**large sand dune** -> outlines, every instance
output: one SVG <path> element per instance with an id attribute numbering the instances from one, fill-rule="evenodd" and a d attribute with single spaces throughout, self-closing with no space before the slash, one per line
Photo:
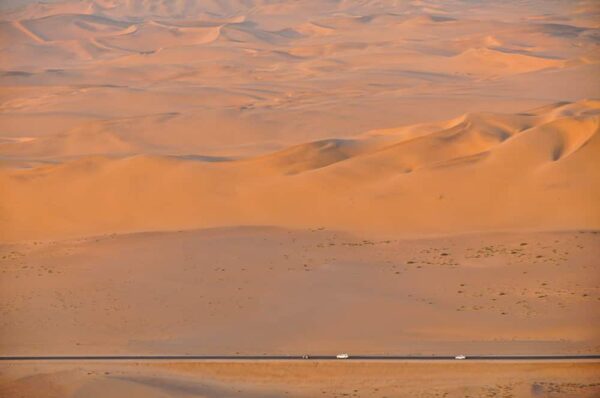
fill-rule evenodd
<path id="1" fill-rule="evenodd" d="M 420 126 L 373 132 L 351 139 L 328 139 L 295 146 L 270 154 L 240 159 L 216 158 L 197 156 L 108 156 L 135 149 L 140 137 L 119 136 L 108 132 L 91 130 L 2 144 L 3 151 L 27 158 L 53 153 L 55 157 L 81 155 L 90 150 L 106 151 L 100 156 L 81 156 L 74 160 L 24 169 L 2 168 L 4 240 L 39 239 L 105 233 L 254 224 L 293 227 L 323 226 L 333 228 L 391 233 L 445 233 L 507 229 L 600 229 L 600 175 L 600 102 L 582 101 L 576 103 L 559 104 L 517 115 L 469 114 L 435 126 Z"/>

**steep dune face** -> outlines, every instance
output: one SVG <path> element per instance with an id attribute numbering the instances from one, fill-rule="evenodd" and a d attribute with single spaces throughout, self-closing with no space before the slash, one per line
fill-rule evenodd
<path id="1" fill-rule="evenodd" d="M 484 76 L 501 70 L 503 74 L 512 73 L 525 73 L 537 70 L 549 68 L 558 68 L 564 65 L 564 61 L 553 59 L 500 51 L 483 47 L 485 48 L 471 48 L 453 57 L 450 61 L 456 70 L 464 71 Z"/>
<path id="2" fill-rule="evenodd" d="M 597 102 L 584 101 L 576 104 L 561 104 L 528 113 L 514 115 L 470 114 L 443 124 L 440 129 L 415 138 L 404 139 L 401 130 L 389 135 L 368 135 L 352 140 L 326 140 L 297 146 L 268 155 L 237 160 L 220 160 L 138 156 L 118 159 L 91 157 L 58 164 L 19 170 L 6 167 L 2 171 L 3 201 L 2 200 L 3 240 L 35 239 L 88 234 L 249 224 L 266 224 L 290 227 L 320 226 L 375 232 L 408 234 L 421 233 L 447 233 L 503 229 L 600 228 L 599 139 L 600 108 Z"/>

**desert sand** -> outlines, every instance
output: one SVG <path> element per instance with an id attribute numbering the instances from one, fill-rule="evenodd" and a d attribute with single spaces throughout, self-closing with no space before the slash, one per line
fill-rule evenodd
<path id="1" fill-rule="evenodd" d="M 474 397 L 498 398 L 503 397 L 547 397 L 590 398 L 597 397 L 600 390 L 598 375 L 600 365 L 596 363 L 539 363 L 533 364 L 480 362 L 461 364 L 448 362 L 422 363 L 371 362 L 367 363 L 297 362 L 241 362 L 236 363 L 210 362 L 197 363 L 183 362 L 108 364 L 95 363 L 79 364 L 68 363 L 52 364 L 41 362 L 31 364 L 13 363 L 3 367 L 4 380 L 0 381 L 0 393 L 9 396 L 34 396 L 42 398 L 92 398 L 125 396 L 134 398 L 195 397 L 215 398 L 220 397 L 263 398 L 288 397 L 325 397 L 329 398 L 358 397 L 388 398 L 393 397 L 455 398 Z"/>
<path id="2" fill-rule="evenodd" d="M 126 0 L 8 0 L 0 3 L 0 355 L 117 354 L 333 354 L 346 351 L 365 354 L 600 354 L 600 51 L 600 4 L 594 0 L 521 1 L 347 0 Z M 235 368 L 227 383 L 215 376 L 220 364 L 138 365 L 7 364 L 0 366 L 0 392 L 32 396 L 34 389 L 55 396 L 88 397 L 114 387 L 117 395 L 166 396 L 295 396 L 315 396 L 321 387 L 330 396 L 526 396 L 593 396 L 598 393 L 598 363 L 472 365 L 328 364 L 336 379 L 330 383 L 316 364 L 262 364 L 265 376 L 245 379 L 249 367 Z M 272 373 L 314 376 L 314 384 L 300 385 L 287 379 L 278 387 L 268 387 Z M 441 382 L 432 393 L 414 383 L 429 365 Z M 252 386 L 244 395 L 223 386 L 234 379 Z M 356 391 L 336 388 L 360 372 Z M 470 390 L 457 388 L 456 371 L 470 374 L 463 380 Z M 363 387 L 380 383 L 381 395 Z"/>
<path id="3" fill-rule="evenodd" d="M 600 105 L 598 101 L 597 2 L 532 2 L 524 9 L 513 3 L 475 7 L 466 2 L 325 2 L 153 2 L 63 1 L 10 9 L 2 13 L 2 128 L 0 180 L 2 195 L 0 240 L 9 241 L 62 238 L 100 234 L 248 225 L 271 225 L 296 228 L 321 226 L 343 230 L 410 234 L 526 229 L 560 230 L 595 229 L 600 225 L 598 170 L 598 136 Z"/>
<path id="4" fill-rule="evenodd" d="M 100 156 L 79 158 L 59 163 L 28 168 L 3 168 L 0 172 L 3 189 L 3 230 L 0 238 L 7 240 L 42 239 L 121 232 L 199 228 L 236 225 L 273 225 L 285 227 L 323 227 L 347 230 L 397 234 L 450 233 L 492 230 L 535 229 L 552 230 L 598 229 L 600 225 L 600 187 L 598 176 L 600 168 L 600 102 L 584 101 L 511 116 L 468 114 L 434 128 L 430 126 L 373 133 L 354 139 L 331 139 L 302 144 L 264 155 L 236 160 L 218 160 L 141 155 L 116 159 Z M 18 144 L 22 146 L 35 145 L 35 141 Z"/>
<path id="5" fill-rule="evenodd" d="M 379 240 L 325 230 L 291 230 L 249 227 L 180 232 L 113 235 L 67 241 L 20 243 L 2 247 L 3 279 L 0 353 L 4 355 L 133 354 L 284 355 L 353 353 L 423 355 L 487 354 L 593 354 L 600 351 L 600 281 L 596 264 L 600 254 L 600 233 L 542 233 L 478 234 L 435 238 Z"/>

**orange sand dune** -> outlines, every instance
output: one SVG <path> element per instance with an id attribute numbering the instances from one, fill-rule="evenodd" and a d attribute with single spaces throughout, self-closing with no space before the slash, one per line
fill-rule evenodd
<path id="1" fill-rule="evenodd" d="M 25 0 L 0 5 L 0 240 L 10 241 L 120 232 L 257 224 L 290 227 L 318 226 L 390 234 L 454 233 L 505 229 L 584 229 L 600 227 L 598 160 L 599 102 L 583 98 L 600 98 L 597 28 L 600 9 L 586 1 L 566 2 L 491 3 L 482 8 L 461 0 L 450 2 L 391 1 L 273 1 L 261 0 L 160 1 L 58 0 L 42 3 Z"/>
<path id="2" fill-rule="evenodd" d="M 469 114 L 446 123 L 431 132 L 414 137 L 410 126 L 408 139 L 403 137 L 403 130 L 365 135 L 355 139 L 318 141 L 293 147 L 267 155 L 236 160 L 200 157 L 138 156 L 118 158 L 84 157 L 58 164 L 22 169 L 7 166 L 2 169 L 2 240 L 36 239 L 119 232 L 256 224 L 292 227 L 323 226 L 333 228 L 391 233 L 450 233 L 480 230 L 517 229 L 600 229 L 599 138 L 600 102 L 582 101 L 577 103 L 560 104 L 516 115 Z M 9 151 L 35 149 L 43 139 L 1 144 Z M 64 141 L 64 148 L 68 149 L 75 141 Z M 128 144 L 114 141 L 117 148 Z"/>
<path id="3" fill-rule="evenodd" d="M 240 156 L 263 154 L 306 142 L 334 137 L 349 138 L 366 131 L 447 119 L 466 112 L 514 112 L 559 101 L 574 101 L 599 97 L 597 40 L 598 7 L 588 2 L 505 2 L 476 7 L 470 2 L 324 1 L 152 1 L 58 0 L 42 3 L 26 0 L 13 0 L 0 4 L 0 137 L 35 137 L 59 134 L 32 155 L 46 158 L 55 156 L 158 154 Z M 64 141 L 77 141 L 72 130 L 80 132 L 89 144 L 63 150 Z M 171 114 L 170 119 L 135 125 L 140 117 L 152 119 Z M 11 152 L 2 149 L 3 157 L 21 157 L 21 151 Z M 114 138 L 103 136 L 107 129 Z"/>

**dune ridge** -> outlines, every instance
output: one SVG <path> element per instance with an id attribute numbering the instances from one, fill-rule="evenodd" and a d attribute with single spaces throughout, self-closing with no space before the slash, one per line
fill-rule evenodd
<path id="1" fill-rule="evenodd" d="M 492 2 L 481 8 L 468 1 L 435 2 L 380 0 L 351 1 L 189 0 L 54 0 L 46 2 L 15 0 L 0 7 L 0 240 L 47 239 L 95 234 L 255 224 L 288 227 L 322 227 L 387 234 L 434 234 L 513 229 L 594 229 L 599 227 L 597 157 L 599 104 L 598 7 L 585 1 Z"/>
<path id="2" fill-rule="evenodd" d="M 326 2 L 311 0 L 302 2 L 238 1 L 79 1 L 59 0 L 42 3 L 26 0 L 13 0 L 0 10 L 0 83 L 3 88 L 0 110 L 1 137 L 32 137 L 106 128 L 117 132 L 153 136 L 143 150 L 121 148 L 118 152 L 164 154 L 204 153 L 214 156 L 249 156 L 321 139 L 350 138 L 364 131 L 443 120 L 464 112 L 513 112 L 561 100 L 572 101 L 598 97 L 597 8 L 581 2 L 530 2 L 525 6 L 510 2 L 478 8 L 463 0 L 446 3 L 398 2 L 394 1 Z M 131 132 L 132 118 L 155 117 L 166 114 L 178 115 L 160 123 L 145 122 L 142 131 Z M 175 131 L 173 139 L 160 136 L 167 130 Z M 56 156 L 53 151 L 41 157 Z"/>
<path id="3" fill-rule="evenodd" d="M 412 125 L 391 131 L 364 134 L 354 139 L 329 139 L 295 146 L 269 154 L 239 159 L 148 155 L 112 157 L 106 155 L 84 156 L 54 164 L 22 169 L 6 166 L 1 171 L 3 191 L 2 200 L 2 240 L 38 239 L 119 232 L 256 224 L 290 227 L 319 226 L 352 230 L 389 233 L 446 233 L 506 229 L 600 229 L 600 211 L 597 205 L 600 198 L 599 151 L 600 102 L 588 100 L 575 103 L 562 103 L 514 115 L 482 113 L 471 113 L 438 125 L 433 131 L 414 137 Z M 40 142 L 29 140 L 1 144 L 5 147 L 19 148 L 24 155 Z M 118 152 L 122 143 L 108 141 L 109 153 Z"/>

